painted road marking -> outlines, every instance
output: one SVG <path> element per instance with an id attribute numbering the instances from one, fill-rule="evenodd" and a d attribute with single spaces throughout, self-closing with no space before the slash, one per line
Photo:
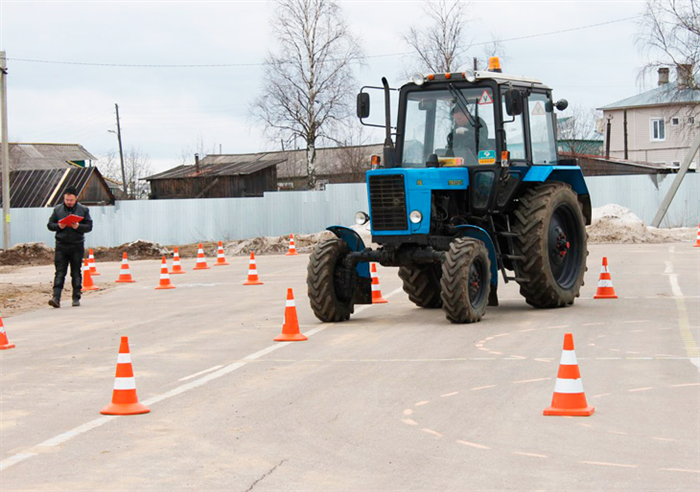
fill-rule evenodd
<path id="1" fill-rule="evenodd" d="M 477 391 L 490 388 L 496 387 L 496 385 L 487 385 L 489 386 L 484 386 L 472 388 L 471 391 Z"/>
<path id="2" fill-rule="evenodd" d="M 479 449 L 483 449 L 487 450 L 491 449 L 490 447 L 483 445 L 466 441 L 460 440 L 456 440 L 457 443 L 467 446 L 472 447 Z"/>
<path id="3" fill-rule="evenodd" d="M 436 431 L 426 428 L 421 428 L 422 431 L 435 436 L 439 437 L 443 437 L 443 435 Z"/>
<path id="4" fill-rule="evenodd" d="M 700 470 L 679 469 L 670 468 L 661 468 L 658 470 L 663 471 L 678 472 L 691 473 L 700 474 Z"/>
<path id="5" fill-rule="evenodd" d="M 547 457 L 549 456 L 540 454 L 523 452 L 516 452 L 518 451 L 512 453 L 517 455 L 524 456 L 541 458 L 549 458 Z"/>
<path id="6" fill-rule="evenodd" d="M 216 370 L 221 368 L 225 366 L 221 365 L 216 365 L 218 366 L 213 366 L 213 367 L 196 373 L 179 379 L 178 381 L 184 381 L 195 378 L 196 377 Z"/>
<path id="7" fill-rule="evenodd" d="M 553 378 L 549 377 L 546 377 L 548 378 L 540 378 L 536 379 L 524 380 L 514 381 L 513 384 L 518 384 L 535 382 L 551 380 Z"/>
<path id="8" fill-rule="evenodd" d="M 613 463 L 602 462 L 584 461 L 580 461 L 579 463 L 592 465 L 603 466 L 619 467 L 630 468 L 638 468 L 638 465 L 623 464 Z"/>
<path id="9" fill-rule="evenodd" d="M 689 318 L 687 309 L 679 283 L 677 274 L 670 274 L 669 279 L 679 315 L 678 322 L 681 338 L 684 344 L 686 351 L 691 363 L 700 371 L 700 350 L 691 332 Z"/>

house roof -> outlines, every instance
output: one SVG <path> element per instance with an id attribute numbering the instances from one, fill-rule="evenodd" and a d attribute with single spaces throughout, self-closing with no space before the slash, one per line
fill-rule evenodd
<path id="1" fill-rule="evenodd" d="M 693 89 L 687 88 L 677 89 L 677 82 L 673 82 L 659 86 L 649 91 L 597 108 L 601 110 L 608 110 L 650 106 L 654 106 L 691 103 L 696 104 L 700 103 L 700 89 Z"/>
<path id="2" fill-rule="evenodd" d="M 76 167 L 71 167 L 64 169 L 41 169 L 14 171 L 10 172 L 10 188 L 11 204 L 13 208 L 46 207 L 54 206 L 61 202 L 66 188 L 72 185 L 78 189 L 78 199 L 93 175 L 103 178 L 97 169 L 93 167 L 86 168 Z M 114 198 L 105 185 L 105 187 L 113 203 Z"/>
<path id="3" fill-rule="evenodd" d="M 10 170 L 15 171 L 38 169 L 63 169 L 75 167 L 75 161 L 97 160 L 97 158 L 90 153 L 83 147 L 79 144 L 41 143 L 10 143 Z"/>
<path id="4" fill-rule="evenodd" d="M 284 159 L 276 158 L 271 158 L 267 159 L 262 156 L 252 155 L 215 155 L 211 156 L 207 156 L 200 161 L 198 173 L 195 165 L 182 165 L 160 173 L 143 178 L 145 180 L 176 179 L 219 176 L 249 175 L 272 166 L 275 166 L 285 161 Z"/>

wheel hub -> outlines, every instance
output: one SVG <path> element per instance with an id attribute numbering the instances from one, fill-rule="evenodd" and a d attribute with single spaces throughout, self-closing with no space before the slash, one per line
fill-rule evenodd
<path id="1" fill-rule="evenodd" d="M 565 232 L 560 226 L 556 226 L 554 230 L 556 237 L 555 242 L 555 246 L 556 254 L 562 259 L 564 259 L 569 251 L 570 247 L 570 243 Z"/>

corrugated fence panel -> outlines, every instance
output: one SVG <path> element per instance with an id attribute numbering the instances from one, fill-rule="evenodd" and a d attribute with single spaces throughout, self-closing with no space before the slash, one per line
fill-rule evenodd
<path id="1" fill-rule="evenodd" d="M 267 193 L 261 198 L 239 198 L 123 201 L 108 207 L 89 207 L 96 227 L 86 238 L 87 247 L 115 246 L 138 239 L 150 240 L 163 244 L 185 244 L 203 241 L 244 239 L 260 236 L 278 236 L 293 233 L 315 233 L 330 225 L 353 225 L 356 211 L 368 212 L 366 184 L 338 184 L 327 186 L 324 191 Z M 630 209 L 649 225 L 672 182 L 675 175 L 666 175 L 656 185 L 653 177 L 638 176 L 591 177 L 586 180 L 591 193 L 593 208 L 615 203 Z M 689 174 L 685 178 L 662 225 L 695 227 L 700 221 L 700 174 Z M 38 241 L 53 245 L 54 235 L 45 227 L 52 212 L 50 208 L 11 209 L 13 244 Z"/>

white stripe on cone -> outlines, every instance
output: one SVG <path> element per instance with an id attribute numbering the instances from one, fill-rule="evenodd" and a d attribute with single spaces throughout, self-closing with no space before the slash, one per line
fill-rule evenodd
<path id="1" fill-rule="evenodd" d="M 556 381 L 554 391 L 556 393 L 571 394 L 575 394 L 584 393 L 584 391 L 581 379 L 559 379 L 559 377 Z"/>
<path id="2" fill-rule="evenodd" d="M 295 307 L 295 300 L 293 299 L 286 301 L 286 307 Z"/>
<path id="3" fill-rule="evenodd" d="M 130 353 L 119 353 L 118 355 L 117 364 L 130 363 L 131 363 Z"/>
<path id="4" fill-rule="evenodd" d="M 564 350 L 561 357 L 560 364 L 563 365 L 577 365 L 577 359 L 575 353 L 575 351 L 571 350 Z"/>
<path id="5" fill-rule="evenodd" d="M 135 377 L 117 377 L 115 379 L 114 390 L 129 390 L 136 389 L 135 381 Z"/>
<path id="6" fill-rule="evenodd" d="M 613 285 L 612 280 L 608 280 L 602 279 L 598 281 L 598 287 L 613 287 Z"/>

